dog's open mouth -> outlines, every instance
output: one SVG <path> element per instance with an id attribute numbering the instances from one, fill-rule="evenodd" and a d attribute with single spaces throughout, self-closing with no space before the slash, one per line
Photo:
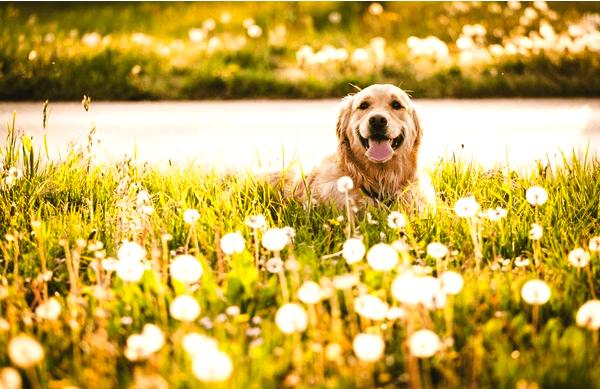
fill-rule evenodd
<path id="1" fill-rule="evenodd" d="M 404 140 L 404 136 L 402 133 L 397 137 L 392 139 L 383 137 L 376 137 L 364 138 L 359 134 L 359 138 L 366 151 L 365 154 L 369 160 L 379 163 L 384 163 L 391 159 L 396 149 L 398 149 L 402 144 Z"/>

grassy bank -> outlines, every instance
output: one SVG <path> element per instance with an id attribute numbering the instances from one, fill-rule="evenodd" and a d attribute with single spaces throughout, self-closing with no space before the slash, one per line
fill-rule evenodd
<path id="1" fill-rule="evenodd" d="M 600 8 L 597 3 L 559 2 L 388 3 L 150 3 L 120 4 L 98 3 L 62 3 L 3 4 L 0 8 L 0 100 L 78 100 L 82 94 L 92 94 L 98 99 L 124 100 L 159 99 L 295 98 L 339 97 L 352 91 L 350 84 L 364 86 L 376 82 L 389 82 L 413 91 L 414 97 L 595 96 L 599 95 Z"/>
<path id="2" fill-rule="evenodd" d="M 2 383 L 21 377 L 24 387 L 62 387 L 70 385 L 104 388 L 137 385 L 141 387 L 338 387 L 563 387 L 597 387 L 600 381 L 598 332 L 583 328 L 593 323 L 575 319 L 581 305 L 600 293 L 600 268 L 598 252 L 588 250 L 589 239 L 599 234 L 600 160 L 565 159 L 563 167 L 553 168 L 539 164 L 530 175 L 500 170 L 485 171 L 471 164 L 443 161 L 430 172 L 438 206 L 437 214 L 417 215 L 394 204 L 351 211 L 351 224 L 345 210 L 287 200 L 252 177 L 222 176 L 190 166 L 176 166 L 163 170 L 126 161 L 115 165 L 96 166 L 84 147 L 56 163 L 45 160 L 42 145 L 34 145 L 10 129 L 1 152 L 0 227 L 0 362 Z M 392 244 L 398 254 L 368 252 L 367 258 L 348 265 L 354 255 L 339 253 L 349 235 L 360 238 L 368 250 L 380 242 Z M 459 198 L 472 195 L 483 209 L 505 209 L 463 218 L 453 209 Z M 528 280 L 544 279 L 551 291 L 548 303 L 530 306 L 527 301 L 544 298 L 543 289 L 530 296 L 521 289 Z M 526 200 L 526 190 L 535 185 L 545 188 L 549 199 L 535 207 Z M 591 259 L 581 267 L 572 266 L 568 253 L 582 246 Z M 465 282 L 462 291 L 456 277 L 441 290 L 436 281 L 452 270 Z M 425 328 L 438 336 L 415 345 L 408 340 Z M 282 233 L 267 228 L 293 227 L 293 238 L 277 249 Z M 388 217 L 393 210 L 406 215 L 406 225 L 399 219 L 389 225 Z M 397 277 L 411 275 L 412 288 L 403 291 Z M 376 270 L 398 255 L 399 263 L 386 271 Z M 541 240 L 532 235 L 532 222 L 542 226 Z M 295 303 L 284 316 L 276 316 L 282 305 Z M 450 251 L 432 249 L 431 242 L 442 242 Z M 248 223 L 255 215 L 265 215 L 265 228 L 258 219 Z M 356 341 L 358 333 L 372 334 L 361 343 Z M 204 273 L 196 280 L 199 265 Z M 241 235 L 223 237 L 237 230 Z"/>

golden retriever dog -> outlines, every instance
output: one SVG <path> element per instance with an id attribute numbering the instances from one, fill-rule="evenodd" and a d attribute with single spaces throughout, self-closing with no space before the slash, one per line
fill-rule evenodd
<path id="1" fill-rule="evenodd" d="M 339 191 L 337 182 L 340 177 L 347 176 L 353 180 L 353 188 L 347 192 L 351 203 L 357 205 L 367 202 L 393 202 L 399 200 L 410 206 L 418 200 L 417 181 L 417 156 L 422 134 L 415 108 L 407 94 L 400 88 L 387 84 L 375 84 L 342 99 L 336 128 L 338 143 L 336 154 L 329 156 L 302 180 L 290 180 L 279 175 L 276 180 L 287 180 L 284 184 L 285 192 L 302 200 L 308 196 L 321 203 L 332 202 L 341 207 L 345 206 L 346 194 Z"/>

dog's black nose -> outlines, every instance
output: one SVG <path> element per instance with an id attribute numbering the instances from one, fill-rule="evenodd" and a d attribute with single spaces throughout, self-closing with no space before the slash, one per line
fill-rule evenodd
<path id="1" fill-rule="evenodd" d="M 384 130 L 387 124 L 387 120 L 384 116 L 380 115 L 374 115 L 369 118 L 369 124 L 373 130 Z"/>

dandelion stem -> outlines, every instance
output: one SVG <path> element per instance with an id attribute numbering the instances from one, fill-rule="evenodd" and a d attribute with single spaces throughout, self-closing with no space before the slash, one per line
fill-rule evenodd
<path id="1" fill-rule="evenodd" d="M 596 296 L 593 283 L 593 278 L 591 270 L 591 263 L 590 266 L 586 267 L 587 278 L 590 289 L 593 299 L 596 299 Z"/>

